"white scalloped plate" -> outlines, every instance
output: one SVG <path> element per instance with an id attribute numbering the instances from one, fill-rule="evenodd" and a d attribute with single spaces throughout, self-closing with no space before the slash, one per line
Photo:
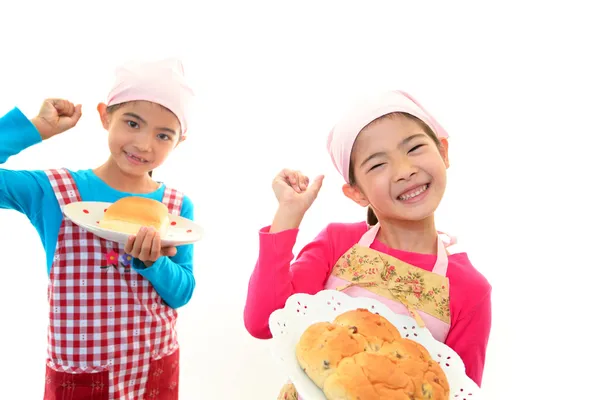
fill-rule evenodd
<path id="1" fill-rule="evenodd" d="M 466 375 L 464 365 L 461 359 L 451 348 L 436 340 L 426 328 L 419 328 L 415 320 L 409 316 L 396 314 L 386 306 L 376 300 L 362 297 L 351 297 L 341 292 L 333 290 L 324 290 L 315 295 L 295 294 L 288 299 L 284 308 L 271 313 L 269 324 L 273 337 L 271 349 L 275 357 L 281 364 L 303 400 L 326 400 L 323 393 L 300 368 L 295 355 L 295 347 L 303 332 L 312 324 L 316 322 L 327 321 L 332 322 L 338 315 L 349 310 L 360 308 L 364 308 L 379 314 L 387 319 L 398 328 L 402 335 L 419 343 L 427 349 L 434 360 L 440 364 L 448 379 L 450 388 L 450 400 L 482 400 L 479 387 Z"/>
<path id="2" fill-rule="evenodd" d="M 63 211 L 64 215 L 81 228 L 106 240 L 113 241 L 122 244 L 126 244 L 129 234 L 111 230 L 103 229 L 98 226 L 99 222 L 103 217 L 105 210 L 113 203 L 103 202 L 74 202 L 63 207 Z M 161 238 L 161 244 L 164 246 L 179 246 L 193 243 L 201 240 L 203 232 L 201 227 L 192 221 L 182 217 L 169 214 L 170 224 L 165 238 Z"/>

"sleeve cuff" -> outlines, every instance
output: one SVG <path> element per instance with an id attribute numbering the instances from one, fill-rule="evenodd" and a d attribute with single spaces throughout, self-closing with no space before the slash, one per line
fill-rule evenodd
<path id="1" fill-rule="evenodd" d="M 23 113 L 19 108 L 15 107 L 6 115 L 12 123 L 15 130 L 20 131 L 19 140 L 23 148 L 29 147 L 42 141 L 42 139 L 37 129 L 31 122 Z"/>
<path id="2" fill-rule="evenodd" d="M 148 278 L 154 275 L 159 271 L 166 261 L 167 257 L 163 256 L 156 260 L 152 266 L 148 267 L 141 261 L 135 257 L 132 261 L 132 268 L 145 277 Z"/>
<path id="3" fill-rule="evenodd" d="M 268 248 L 276 254 L 287 254 L 294 246 L 296 242 L 299 231 L 299 229 L 292 229 L 274 233 L 269 232 L 271 226 L 267 226 L 259 230 L 259 242 L 260 248 Z"/>

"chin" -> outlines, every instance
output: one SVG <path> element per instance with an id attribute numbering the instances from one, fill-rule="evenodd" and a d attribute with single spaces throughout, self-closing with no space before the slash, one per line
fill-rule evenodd
<path id="1" fill-rule="evenodd" d="M 416 222 L 424 220 L 429 218 L 433 216 L 439 204 L 437 202 L 434 204 L 428 204 L 426 203 L 411 207 L 401 206 L 401 209 L 397 209 L 395 214 L 398 219 Z"/>
<path id="2" fill-rule="evenodd" d="M 150 170 L 147 166 L 141 167 L 142 166 L 136 167 L 132 166 L 128 164 L 126 160 L 125 162 L 119 163 L 118 164 L 120 170 L 124 173 L 128 175 L 137 176 L 142 176 L 147 175 Z"/>
<path id="3" fill-rule="evenodd" d="M 408 221 L 413 222 L 418 222 L 423 221 L 433 216 L 435 214 L 432 212 L 425 212 L 421 213 L 404 213 L 396 217 L 400 220 Z"/>

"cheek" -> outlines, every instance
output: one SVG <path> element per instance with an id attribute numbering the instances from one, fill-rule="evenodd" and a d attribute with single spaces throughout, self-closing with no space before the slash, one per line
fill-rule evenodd
<path id="1" fill-rule="evenodd" d="M 428 166 L 426 170 L 430 176 L 434 179 L 438 186 L 445 186 L 446 182 L 447 170 L 443 160 L 439 160 L 433 163 Z"/>
<path id="2" fill-rule="evenodd" d="M 374 173 L 369 176 L 368 179 L 363 179 L 364 183 L 363 188 L 365 195 L 369 200 L 377 202 L 377 199 L 385 198 L 389 197 L 390 185 L 390 178 L 389 174 L 385 171 L 379 171 L 381 172 Z"/>
<path id="3" fill-rule="evenodd" d="M 109 147 L 112 151 L 116 151 L 120 149 L 125 143 L 123 136 L 116 133 L 109 133 L 108 137 L 108 141 Z"/>
<path id="4" fill-rule="evenodd" d="M 445 175 L 446 171 L 446 167 L 445 163 L 443 159 L 439 153 L 433 154 L 428 154 L 421 157 L 415 161 L 415 165 L 420 169 L 426 172 L 430 175 L 434 176 Z"/>
<path id="5" fill-rule="evenodd" d="M 153 148 L 158 160 L 159 159 L 164 160 L 174 149 L 176 143 L 173 141 L 158 141 L 157 145 Z"/>

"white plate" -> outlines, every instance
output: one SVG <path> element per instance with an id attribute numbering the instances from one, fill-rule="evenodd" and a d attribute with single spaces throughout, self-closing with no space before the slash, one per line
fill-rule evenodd
<path id="1" fill-rule="evenodd" d="M 341 292 L 333 290 L 324 290 L 315 295 L 295 294 L 288 299 L 284 308 L 272 313 L 269 320 L 269 326 L 273 336 L 271 350 L 296 388 L 302 400 L 326 400 L 323 393 L 302 370 L 297 361 L 295 354 L 295 347 L 303 332 L 313 323 L 325 321 L 332 322 L 340 313 L 359 308 L 364 308 L 377 313 L 389 320 L 398 329 L 402 335 L 419 343 L 427 349 L 434 360 L 440 364 L 446 375 L 450 386 L 450 399 L 457 400 L 481 400 L 480 389 L 466 374 L 464 364 L 460 358 L 451 348 L 436 340 L 426 328 L 419 328 L 415 320 L 409 316 L 396 314 L 386 306 L 374 299 L 359 297 L 351 297 Z"/>
<path id="2" fill-rule="evenodd" d="M 63 208 L 64 215 L 74 223 L 83 229 L 96 235 L 104 239 L 122 244 L 126 243 L 129 236 L 128 234 L 100 228 L 98 224 L 103 217 L 105 210 L 112 204 L 105 202 L 73 202 Z M 188 219 L 182 217 L 169 214 L 170 223 L 166 237 L 161 240 L 162 246 L 179 246 L 196 242 L 201 240 L 203 231 L 200 226 Z"/>

